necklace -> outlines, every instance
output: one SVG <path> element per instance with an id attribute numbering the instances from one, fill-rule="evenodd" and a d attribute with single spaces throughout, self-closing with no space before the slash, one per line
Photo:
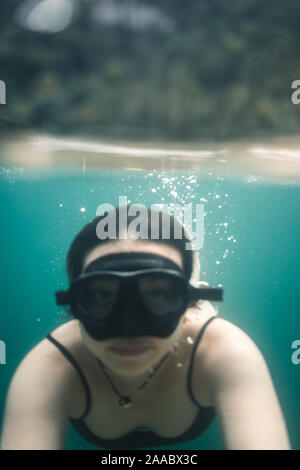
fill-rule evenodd
<path id="1" fill-rule="evenodd" d="M 106 368 L 102 362 L 98 359 L 97 359 L 105 374 L 111 386 L 115 393 L 119 396 L 119 400 L 118 403 L 120 407 L 125 408 L 129 408 L 133 406 L 133 403 L 131 398 L 134 394 L 143 389 L 146 385 L 150 383 L 155 373 L 171 353 L 172 352 L 168 352 L 161 360 L 158 365 L 154 368 L 151 368 L 150 373 L 150 374 L 140 387 L 137 388 L 131 395 L 132 396 L 122 396 L 117 390 L 111 380 L 108 374 L 108 372 Z"/>

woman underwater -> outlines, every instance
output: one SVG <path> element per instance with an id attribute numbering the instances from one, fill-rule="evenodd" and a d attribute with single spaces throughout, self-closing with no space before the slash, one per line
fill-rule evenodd
<path id="1" fill-rule="evenodd" d="M 101 448 L 118 449 L 164 447 L 195 439 L 207 428 L 216 415 L 220 421 L 226 449 L 290 449 L 289 438 L 281 408 L 265 361 L 260 351 L 247 334 L 230 322 L 218 316 L 209 300 L 220 300 L 220 289 L 196 288 L 200 272 L 199 260 L 196 251 L 186 249 L 186 243 L 190 241 L 184 228 L 181 238 L 175 238 L 172 229 L 180 223 L 170 216 L 170 239 L 164 239 L 160 229 L 158 239 L 151 239 L 151 215 L 148 209 L 147 216 L 149 239 L 123 237 L 117 225 L 117 238 L 101 240 L 97 235 L 97 224 L 105 219 L 101 216 L 97 217 L 82 229 L 72 243 L 67 255 L 67 270 L 70 286 L 68 290 L 56 292 L 57 303 L 65 306 L 74 317 L 51 332 L 24 357 L 14 374 L 7 395 L 1 446 L 2 450 L 21 449 L 63 449 L 69 421 L 86 440 Z M 159 213 L 161 222 L 166 217 Z M 128 216 L 128 227 L 133 218 Z"/>

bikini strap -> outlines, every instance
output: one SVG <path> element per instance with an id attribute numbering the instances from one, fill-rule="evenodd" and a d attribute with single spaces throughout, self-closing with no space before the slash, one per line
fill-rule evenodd
<path id="1" fill-rule="evenodd" d="M 91 405 L 91 394 L 89 386 L 85 377 L 83 374 L 81 369 L 79 365 L 75 359 L 67 349 L 60 343 L 54 338 L 52 337 L 50 333 L 45 337 L 56 346 L 66 358 L 73 366 L 77 372 L 80 378 L 85 391 L 86 399 L 86 406 L 83 415 L 79 418 L 75 420 L 80 420 L 84 419 L 87 415 L 90 409 Z"/>
<path id="2" fill-rule="evenodd" d="M 188 385 L 188 391 L 191 398 L 194 403 L 199 407 L 201 407 L 201 405 L 196 401 L 192 391 L 191 382 L 193 369 L 194 359 L 197 349 L 199 343 L 209 323 L 216 318 L 220 318 L 217 316 L 213 316 L 205 323 L 198 334 L 194 343 L 189 366 L 188 373 L 188 381 L 187 379 Z"/>

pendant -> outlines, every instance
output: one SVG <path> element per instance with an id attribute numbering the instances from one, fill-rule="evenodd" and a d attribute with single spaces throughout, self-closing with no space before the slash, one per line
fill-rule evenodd
<path id="1" fill-rule="evenodd" d="M 128 408 L 132 407 L 132 402 L 130 398 L 128 397 L 121 397 L 119 401 L 119 405 L 123 408 Z"/>

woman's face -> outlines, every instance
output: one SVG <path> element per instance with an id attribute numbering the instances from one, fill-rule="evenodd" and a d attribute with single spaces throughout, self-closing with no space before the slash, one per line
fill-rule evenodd
<path id="1" fill-rule="evenodd" d="M 98 341 L 92 338 L 86 331 L 83 325 L 80 322 L 80 327 L 83 341 L 92 354 L 97 357 L 112 371 L 119 375 L 133 376 L 143 373 L 159 361 L 163 355 L 172 349 L 175 342 L 179 340 L 181 333 L 181 328 L 183 320 L 183 315 L 172 335 L 166 338 L 162 338 L 147 336 L 136 338 L 115 338 Z M 86 255 L 83 265 L 83 270 L 94 260 L 104 255 L 126 252 L 141 252 L 155 254 L 168 258 L 182 268 L 183 266 L 181 255 L 175 248 L 166 244 L 161 244 L 157 242 L 127 239 L 108 242 L 103 245 L 97 246 Z M 120 355 L 114 348 L 120 348 L 133 342 L 149 348 L 137 355 L 128 356 Z"/>

